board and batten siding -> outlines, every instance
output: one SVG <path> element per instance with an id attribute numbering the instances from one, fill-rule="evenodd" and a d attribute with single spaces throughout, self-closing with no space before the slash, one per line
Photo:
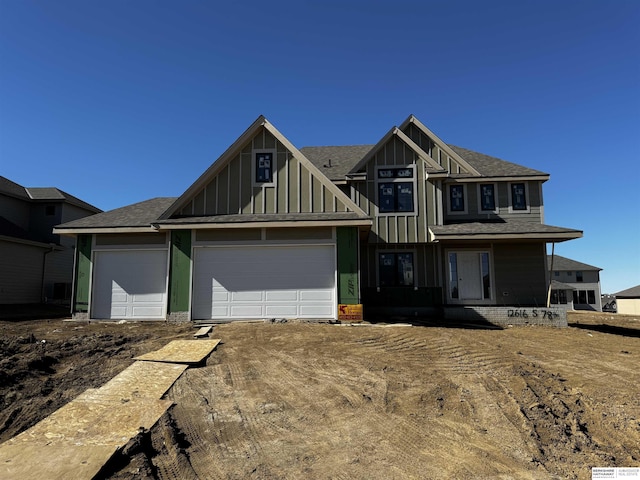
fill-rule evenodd
<path id="1" fill-rule="evenodd" d="M 436 142 L 428 136 L 419 128 L 411 122 L 403 131 L 406 135 L 437 163 L 450 173 L 455 174 L 467 174 L 471 173 L 466 169 L 464 165 L 459 164 L 455 159 L 448 155 L 442 145 Z"/>
<path id="2" fill-rule="evenodd" d="M 523 305 L 533 305 L 542 306 L 546 304 L 547 293 L 546 288 L 547 277 L 545 244 L 537 242 L 516 244 L 500 243 L 495 243 L 492 250 L 495 276 L 495 290 L 498 304 Z"/>
<path id="3" fill-rule="evenodd" d="M 537 223 L 543 223 L 542 218 L 543 211 L 541 193 L 541 185 L 539 181 L 526 181 L 521 183 L 526 183 L 528 192 L 526 211 L 510 211 L 510 183 L 517 183 L 513 182 L 486 180 L 480 180 L 472 182 L 456 183 L 460 185 L 465 185 L 467 213 L 463 214 L 449 213 L 448 207 L 450 199 L 448 186 L 455 183 L 446 183 L 443 193 L 445 206 L 444 210 L 445 222 L 450 221 L 472 220 L 493 218 L 495 219 L 514 220 Z M 479 190 L 481 184 L 495 184 L 497 188 L 497 213 L 482 211 L 479 202 Z"/>
<path id="4" fill-rule="evenodd" d="M 240 214 L 332 213 L 348 211 L 347 206 L 280 142 L 266 129 L 262 129 L 241 150 L 235 157 L 231 158 L 212 180 L 199 191 L 189 203 L 177 213 L 183 216 L 198 216 Z M 273 172 L 274 184 L 255 186 L 253 185 L 254 152 L 275 150 Z"/>
<path id="5" fill-rule="evenodd" d="M 352 198 L 358 206 L 374 219 L 368 241 L 370 243 L 391 243 L 396 244 L 428 242 L 428 224 L 435 224 L 435 210 L 433 200 L 433 185 L 427 180 L 426 165 L 411 148 L 394 135 L 365 165 L 366 180 L 352 182 L 353 188 Z M 377 203 L 378 199 L 376 171 L 376 167 L 393 166 L 410 166 L 415 165 L 415 180 L 414 204 L 415 212 L 410 214 L 391 214 L 379 215 Z"/>

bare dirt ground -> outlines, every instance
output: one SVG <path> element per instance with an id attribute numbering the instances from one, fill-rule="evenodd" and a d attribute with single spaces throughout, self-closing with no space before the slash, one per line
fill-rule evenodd
<path id="1" fill-rule="evenodd" d="M 265 479 L 524 478 L 591 479 L 591 466 L 640 466 L 640 319 L 609 314 L 571 314 L 566 330 L 546 327 L 483 328 L 479 325 L 448 325 L 431 322 L 423 326 L 343 326 L 301 323 L 235 323 L 216 326 L 212 336 L 223 340 L 205 365 L 187 370 L 167 394 L 176 403 L 151 431 L 140 434 L 104 469 L 104 479 Z M 161 347 L 173 338 L 191 338 L 193 326 L 161 323 L 77 323 L 53 320 L 41 321 L 0 322 L 0 443 L 23 431 L 85 390 L 102 384 L 132 363 L 132 357 Z"/>

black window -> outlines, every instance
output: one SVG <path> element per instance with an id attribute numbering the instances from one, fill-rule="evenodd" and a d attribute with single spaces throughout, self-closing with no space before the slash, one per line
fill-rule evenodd
<path id="1" fill-rule="evenodd" d="M 588 290 L 587 292 L 588 300 L 588 304 L 593 305 L 596 303 L 595 296 L 595 291 L 593 290 Z"/>
<path id="2" fill-rule="evenodd" d="M 379 183 L 379 211 L 384 213 L 387 212 L 414 212 L 414 186 L 412 182 Z"/>
<path id="3" fill-rule="evenodd" d="M 586 293 L 588 293 L 584 290 L 579 290 L 579 304 L 586 304 L 587 302 L 587 297 Z"/>
<path id="4" fill-rule="evenodd" d="M 256 183 L 273 183 L 273 153 L 269 152 L 264 153 L 256 153 L 256 172 L 255 179 Z"/>
<path id="5" fill-rule="evenodd" d="M 552 304 L 567 304 L 567 298 L 566 291 L 564 290 L 552 290 L 551 301 Z"/>
<path id="6" fill-rule="evenodd" d="M 511 183 L 512 208 L 515 210 L 527 210 L 525 183 Z"/>
<path id="7" fill-rule="evenodd" d="M 413 270 L 413 253 L 399 253 L 393 252 L 391 253 L 379 253 L 379 278 L 381 287 L 398 286 L 414 286 Z"/>
<path id="8" fill-rule="evenodd" d="M 480 184 L 481 194 L 481 209 L 485 211 L 495 211 L 495 189 L 493 184 Z"/>
<path id="9" fill-rule="evenodd" d="M 583 282 L 583 272 L 579 271 L 576 271 L 576 281 L 579 282 Z"/>
<path id="10" fill-rule="evenodd" d="M 465 210 L 464 189 L 464 185 L 450 185 L 450 210 L 453 212 L 462 212 Z"/>

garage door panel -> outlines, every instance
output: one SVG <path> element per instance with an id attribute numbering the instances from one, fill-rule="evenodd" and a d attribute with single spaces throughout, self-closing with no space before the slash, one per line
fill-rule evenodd
<path id="1" fill-rule="evenodd" d="M 192 315 L 194 319 L 255 318 L 291 317 L 335 318 L 336 283 L 335 278 L 335 247 L 331 245 L 294 245 L 286 247 L 278 246 L 247 247 L 196 247 L 194 259 Z M 213 285 L 207 292 L 206 285 Z"/>
<path id="2" fill-rule="evenodd" d="M 94 277 L 92 288 L 92 317 L 108 319 L 164 318 L 166 307 L 166 298 L 167 252 L 159 250 L 139 251 L 126 250 L 128 251 L 98 251 L 95 255 Z"/>

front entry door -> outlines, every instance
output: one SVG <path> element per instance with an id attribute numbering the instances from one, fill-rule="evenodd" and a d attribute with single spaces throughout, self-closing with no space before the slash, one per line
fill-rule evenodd
<path id="1" fill-rule="evenodd" d="M 470 253 L 460 252 L 457 255 L 458 279 L 458 284 L 460 300 L 481 300 L 483 296 L 482 273 L 481 269 L 480 256 L 477 252 Z"/>

